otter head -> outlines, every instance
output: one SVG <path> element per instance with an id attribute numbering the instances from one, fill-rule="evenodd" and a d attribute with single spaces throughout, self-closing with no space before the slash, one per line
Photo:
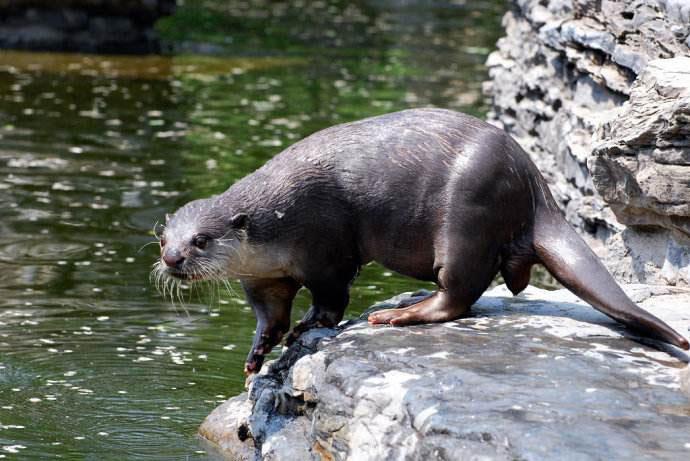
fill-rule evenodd
<path id="1" fill-rule="evenodd" d="M 171 279 L 191 281 L 202 280 L 216 280 L 228 278 L 241 263 L 239 259 L 243 245 L 246 240 L 246 233 L 248 226 L 248 216 L 243 213 L 230 213 L 227 206 L 221 206 L 216 197 L 207 199 L 195 200 L 183 206 L 171 216 L 166 217 L 165 229 L 160 237 L 161 256 L 154 269 L 156 281 L 166 284 Z"/>

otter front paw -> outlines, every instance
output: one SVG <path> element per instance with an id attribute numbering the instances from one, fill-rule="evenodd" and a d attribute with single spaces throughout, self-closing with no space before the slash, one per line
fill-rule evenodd
<path id="1" fill-rule="evenodd" d="M 248 360 L 245 364 L 244 369 L 244 373 L 246 377 L 256 374 L 260 371 L 262 365 L 264 360 L 264 356 L 254 356 L 253 360 Z"/>
<path id="2" fill-rule="evenodd" d="M 274 345 L 280 341 L 282 335 L 277 338 L 264 334 L 257 338 L 246 360 L 244 368 L 244 374 L 247 376 L 258 373 L 261 370 L 266 354 L 270 353 Z"/>
<path id="3" fill-rule="evenodd" d="M 291 332 L 287 335 L 285 341 L 285 345 L 289 347 L 305 332 L 311 329 L 316 328 L 333 327 L 332 321 L 327 323 L 320 320 L 314 320 L 310 321 L 302 321 L 295 325 Z"/>

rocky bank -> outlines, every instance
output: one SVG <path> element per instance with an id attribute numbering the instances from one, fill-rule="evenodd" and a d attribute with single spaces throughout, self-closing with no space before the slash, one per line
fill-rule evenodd
<path id="1" fill-rule="evenodd" d="M 473 308 L 474 317 L 447 323 L 400 328 L 384 326 L 371 327 L 363 320 L 350 321 L 338 329 L 311 330 L 265 369 L 252 383 L 249 392 L 230 399 L 215 410 L 200 427 L 200 435 L 229 459 L 266 460 L 495 459 L 504 460 L 579 459 L 639 460 L 686 459 L 690 454 L 690 379 L 687 366 L 689 357 L 682 351 L 647 339 L 643 342 L 566 291 L 545 291 L 530 287 L 516 298 L 503 285 L 487 292 Z M 685 333 L 690 328 L 690 289 L 632 284 L 625 291 L 642 306 Z M 404 299 L 399 297 L 373 308 L 388 308 Z"/>
<path id="2" fill-rule="evenodd" d="M 580 230 L 617 278 L 624 281 L 689 286 L 690 282 L 690 91 L 690 1 L 681 0 L 514 0 L 503 21 L 505 35 L 487 61 L 491 79 L 484 88 L 493 105 L 488 119 L 508 130 L 531 155 L 547 178 L 569 221 Z"/>
<path id="3" fill-rule="evenodd" d="M 159 51 L 159 45 L 153 27 L 156 20 L 161 17 L 173 13 L 176 0 L 0 0 L 0 48 L 52 51 L 72 51 L 121 54 L 130 53 L 153 53 Z"/>

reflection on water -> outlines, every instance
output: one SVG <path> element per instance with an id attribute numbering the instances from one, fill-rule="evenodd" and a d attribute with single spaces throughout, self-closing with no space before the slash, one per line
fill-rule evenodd
<path id="1" fill-rule="evenodd" d="M 196 79 L 211 81 L 216 78 L 245 72 L 251 70 L 259 71 L 270 67 L 306 64 L 307 60 L 297 57 L 224 57 L 197 55 L 175 55 L 115 56 L 42 52 L 30 53 L 7 50 L 0 53 L 0 70 L 10 73 L 38 72 L 42 74 L 55 74 L 62 77 L 68 74 L 74 74 L 86 77 L 99 77 L 117 79 L 170 80 L 177 78 Z"/>
<path id="2" fill-rule="evenodd" d="M 172 56 L 122 57 L 0 52 L 0 458 L 19 459 L 74 458 L 183 459 L 206 456 L 194 438 L 197 425 L 217 403 L 243 389 L 242 365 L 254 330 L 254 319 L 236 284 L 228 291 L 214 287 L 187 294 L 184 307 L 165 300 L 149 285 L 149 269 L 157 254 L 151 231 L 156 221 L 188 200 L 220 192 L 291 143 L 316 130 L 335 123 L 413 106 L 438 105 L 481 115 L 484 109 L 480 95 L 484 58 L 498 37 L 502 2 L 389 2 L 306 2 L 301 7 L 281 2 L 193 2 L 160 25 L 175 52 Z M 422 285 L 371 265 L 364 270 L 353 291 L 349 316 L 375 301 Z M 294 317 L 301 316 L 308 305 L 308 296 L 300 293 Z"/>

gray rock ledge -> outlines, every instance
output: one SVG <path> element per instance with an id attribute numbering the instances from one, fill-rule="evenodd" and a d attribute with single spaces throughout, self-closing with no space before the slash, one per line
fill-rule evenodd
<path id="1" fill-rule="evenodd" d="M 443 324 L 399 328 L 383 326 L 371 327 L 363 319 L 347 322 L 342 329 L 313 329 L 262 371 L 247 392 L 230 399 L 214 410 L 200 427 L 199 434 L 229 459 L 266 460 L 494 459 L 527 460 L 558 459 L 656 460 L 690 459 L 690 378 L 687 365 L 689 357 L 680 350 L 652 341 L 636 342 L 634 336 L 566 291 L 546 291 L 531 287 L 515 298 L 502 285 L 487 292 L 473 308 L 473 317 Z M 635 301 L 686 334 L 690 326 L 690 289 L 643 285 L 629 285 L 624 288 Z M 388 307 L 404 299 L 402 295 L 372 308 Z"/>

